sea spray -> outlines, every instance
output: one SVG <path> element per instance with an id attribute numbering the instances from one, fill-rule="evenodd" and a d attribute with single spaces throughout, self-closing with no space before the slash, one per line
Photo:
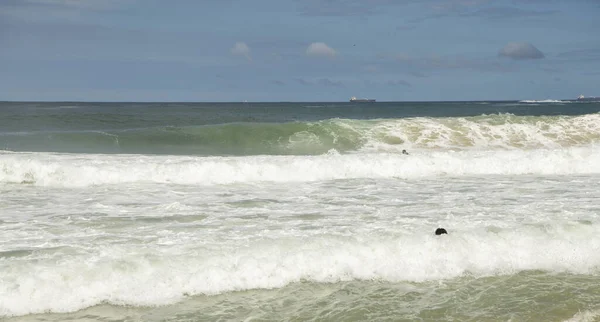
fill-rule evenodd
<path id="1" fill-rule="evenodd" d="M 254 122 L 218 124 L 195 126 L 165 126 L 119 130 L 58 131 L 0 132 L 0 144 L 5 150 L 86 153 L 163 154 L 215 156 L 274 155 L 319 155 L 333 149 L 341 153 L 349 153 L 365 151 L 394 152 L 403 149 L 521 149 L 560 148 L 584 146 L 600 142 L 600 113 L 580 116 L 516 116 L 509 113 L 458 118 L 433 118 L 421 117 L 397 119 L 358 120 L 337 118 L 311 122 L 258 123 Z"/>
<path id="2" fill-rule="evenodd" d="M 600 226 L 581 224 L 575 227 L 543 229 L 532 227 L 495 231 L 475 230 L 471 231 L 455 230 L 444 236 L 423 233 L 397 236 L 393 238 L 375 238 L 371 236 L 347 237 L 323 235 L 317 238 L 299 239 L 256 240 L 245 247 L 233 248 L 206 248 L 201 245 L 174 244 L 168 248 L 150 244 L 146 246 L 108 245 L 88 248 L 89 253 L 76 255 L 56 255 L 35 260 L 36 254 L 27 256 L 27 261 L 2 262 L 0 273 L 0 293 L 12 295 L 0 299 L 0 315 L 20 315 L 33 313 L 74 311 L 104 302 L 119 305 L 164 305 L 172 303 L 187 295 L 204 294 L 208 295 L 261 288 L 280 288 L 291 283 L 306 281 L 326 283 L 355 280 L 405 281 L 420 282 L 455 278 L 464 275 L 485 276 L 513 274 L 526 270 L 543 270 L 552 272 L 597 273 L 600 263 Z"/>
<path id="3" fill-rule="evenodd" d="M 153 156 L 129 155 L 89 155 L 33 153 L 0 153 L 0 183 L 32 184 L 42 186 L 82 187 L 91 185 L 133 183 L 166 183 L 204 185 L 267 182 L 305 182 L 327 180 L 366 178 L 401 178 L 405 179 L 442 176 L 505 175 L 553 175 L 600 174 L 600 149 L 593 147 L 583 148 L 495 151 L 474 151 L 446 152 L 414 151 L 409 155 L 390 153 L 374 153 L 346 154 L 330 153 L 318 156 L 271 156 L 215 157 Z"/>

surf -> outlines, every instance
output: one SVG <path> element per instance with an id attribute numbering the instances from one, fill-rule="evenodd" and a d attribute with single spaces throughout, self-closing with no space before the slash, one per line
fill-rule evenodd
<path id="1" fill-rule="evenodd" d="M 599 225 L 570 224 L 547 227 L 525 226 L 511 229 L 450 231 L 450 235 L 438 236 L 424 232 L 382 237 L 361 235 L 356 237 L 321 234 L 311 238 L 256 239 L 243 246 L 227 244 L 222 247 L 186 246 L 177 241 L 166 248 L 133 247 L 125 245 L 103 245 L 99 247 L 77 247 L 78 251 L 73 254 L 67 250 L 46 255 L 42 248 L 27 257 L 27 261 L 8 262 L 0 274 L 2 278 L 1 289 L 10 290 L 11 296 L 0 300 L 0 317 L 45 312 L 71 312 L 102 303 L 121 305 L 147 306 L 172 304 L 192 295 L 212 295 L 244 290 L 282 288 L 289 284 L 302 282 L 331 283 L 357 280 L 394 282 L 405 281 L 417 283 L 448 280 L 464 276 L 482 277 L 514 274 L 522 271 L 539 270 L 557 273 L 561 272 L 595 274 L 600 264 Z"/>
<path id="2" fill-rule="evenodd" d="M 315 156 L 270 156 L 218 157 L 119 155 L 32 153 L 0 153 L 0 184 L 29 184 L 39 186 L 79 187 L 108 184 L 164 183 L 190 185 L 212 185 L 242 183 L 276 182 L 306 182 L 366 178 L 380 179 L 385 178 L 413 179 L 444 176 L 451 177 L 497 175 L 571 175 L 600 173 L 600 149 L 596 147 L 581 148 L 493 151 L 430 151 L 414 150 L 409 156 L 398 153 L 369 153 L 341 154 L 334 150 L 326 154 Z"/>
<path id="3" fill-rule="evenodd" d="M 156 154 L 222 156 L 269 155 L 321 155 L 333 149 L 341 153 L 350 153 L 360 151 L 386 151 L 393 152 L 399 149 L 527 149 L 583 146 L 600 142 L 600 113 L 580 116 L 517 116 L 510 114 L 499 114 L 469 117 L 439 118 L 418 117 L 414 118 L 361 120 L 345 119 L 331 119 L 311 122 L 301 121 L 278 123 L 233 123 L 196 126 L 166 126 L 119 130 L 5 132 L 0 134 L 0 146 L 9 151 L 126 154 Z"/>

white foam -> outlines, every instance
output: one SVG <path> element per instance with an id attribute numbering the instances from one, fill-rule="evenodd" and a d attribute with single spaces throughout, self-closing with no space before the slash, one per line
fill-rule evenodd
<path id="1" fill-rule="evenodd" d="M 589 310 L 581 311 L 576 314 L 571 318 L 564 321 L 565 322 L 593 322 L 597 321 L 600 316 L 600 309 L 596 309 L 598 310 Z"/>
<path id="2" fill-rule="evenodd" d="M 74 311 L 104 302 L 122 305 L 162 305 L 176 302 L 186 295 L 207 294 L 262 288 L 279 288 L 291 283 L 303 281 L 328 282 L 355 280 L 413 281 L 418 282 L 453 278 L 467 274 L 482 276 L 509 274 L 525 270 L 545 270 L 554 272 L 597 273 L 600 262 L 600 226 L 581 225 L 568 229 L 558 227 L 542 229 L 521 227 L 496 233 L 483 231 L 450 231 L 450 235 L 432 236 L 431 232 L 391 237 L 378 237 L 371 235 L 344 237 L 328 235 L 306 238 L 257 239 L 247 245 L 234 248 L 180 243 L 168 248 L 150 245 L 134 247 L 124 244 L 90 248 L 90 254 L 76 256 L 0 263 L 0 294 L 11 294 L 0 298 L 0 316 L 17 315 L 45 312 L 63 312 Z"/>
<path id="3" fill-rule="evenodd" d="M 131 183 L 166 183 L 204 185 L 265 182 L 306 182 L 341 179 L 370 178 L 415 178 L 445 175 L 452 176 L 537 174 L 544 175 L 600 174 L 600 147 L 550 150 L 537 150 L 434 152 L 412 151 L 410 156 L 383 153 L 340 155 L 333 153 L 317 156 L 260 156 L 238 157 L 181 157 L 126 155 L 80 155 L 37 153 L 0 153 L 0 183 L 22 183 L 46 186 L 80 187 L 93 185 Z"/>
<path id="4" fill-rule="evenodd" d="M 555 100 L 549 99 L 545 99 L 547 100 L 524 100 L 518 101 L 521 103 L 569 103 L 569 101 Z"/>
<path id="5" fill-rule="evenodd" d="M 485 115 L 477 117 L 459 118 L 419 118 L 381 121 L 369 126 L 351 123 L 347 126 L 357 131 L 367 140 L 362 151 L 398 151 L 402 149 L 479 149 L 529 149 L 548 148 L 552 149 L 585 146 L 600 142 L 600 114 L 592 114 L 580 116 L 527 117 L 506 114 L 502 115 Z"/>

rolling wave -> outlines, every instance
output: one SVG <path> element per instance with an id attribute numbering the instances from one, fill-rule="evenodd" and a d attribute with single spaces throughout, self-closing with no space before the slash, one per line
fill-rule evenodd
<path id="1" fill-rule="evenodd" d="M 26 153 L 0 153 L 0 183 L 30 184 L 44 186 L 78 187 L 95 185 L 133 183 L 167 183 L 193 185 L 204 185 L 269 182 L 305 182 L 365 178 L 417 178 L 437 176 L 520 175 L 526 174 L 545 175 L 600 174 L 600 151 L 597 147 L 583 148 L 499 151 L 415 152 L 410 155 L 390 153 L 340 154 L 332 150 L 328 154 L 316 156 L 270 156 L 214 157 L 116 155 L 110 156 L 70 154 Z"/>
<path id="2" fill-rule="evenodd" d="M 305 281 L 328 283 L 355 280 L 369 280 L 422 282 L 455 278 L 465 275 L 486 276 L 510 274 L 527 270 L 543 270 L 553 272 L 595 273 L 600 265 L 600 242 L 598 225 L 571 224 L 548 227 L 525 227 L 495 231 L 457 231 L 450 235 L 439 238 L 420 232 L 388 238 L 369 236 L 346 237 L 326 235 L 311 238 L 256 241 L 244 247 L 232 249 L 221 247 L 211 250 L 198 246 L 188 250 L 180 240 L 168 248 L 135 247 L 127 244 L 78 246 L 65 248 L 86 251 L 80 254 L 62 253 L 47 254 L 42 250 L 27 257 L 29 261 L 13 261 L 7 269 L 0 272 L 0 291 L 10 290 L 11 296 L 0 300 L 0 317 L 47 312 L 69 312 L 104 303 L 139 306 L 164 305 L 179 301 L 187 296 L 202 294 L 211 295 L 234 291 L 280 288 L 290 284 Z"/>
<path id="3" fill-rule="evenodd" d="M 160 127 L 113 131 L 29 132 L 0 133 L 0 149 L 15 151 L 144 154 L 217 155 L 318 155 L 334 149 L 340 153 L 362 151 L 398 152 L 404 149 L 527 149 L 584 146 L 600 142 L 600 113 L 581 116 L 518 116 L 507 114 L 459 118 L 419 118 L 367 120 L 334 119 L 312 122 L 269 123 L 235 123 L 200 126 L 172 127 Z"/>

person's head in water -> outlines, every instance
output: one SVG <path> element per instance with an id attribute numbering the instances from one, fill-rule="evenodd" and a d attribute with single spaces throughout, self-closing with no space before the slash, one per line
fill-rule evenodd
<path id="1" fill-rule="evenodd" d="M 438 235 L 447 234 L 447 231 L 443 228 L 437 228 L 435 232 L 435 235 Z"/>
<path id="2" fill-rule="evenodd" d="M 406 150 L 402 150 L 402 154 L 408 155 L 408 152 Z"/>

